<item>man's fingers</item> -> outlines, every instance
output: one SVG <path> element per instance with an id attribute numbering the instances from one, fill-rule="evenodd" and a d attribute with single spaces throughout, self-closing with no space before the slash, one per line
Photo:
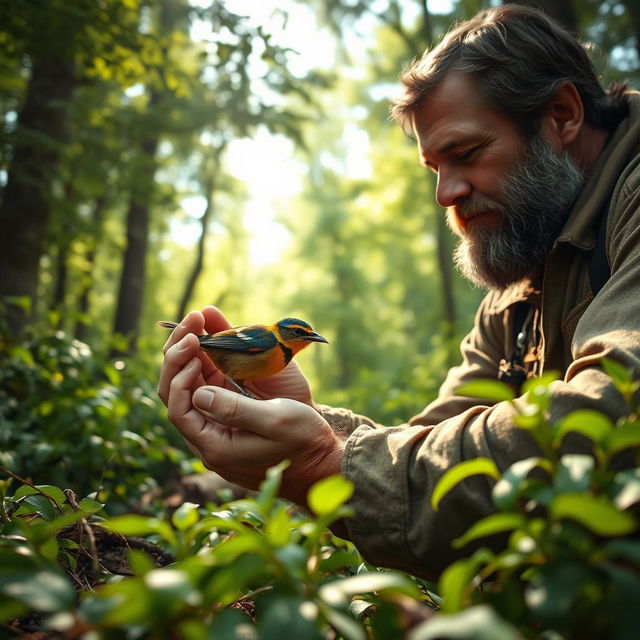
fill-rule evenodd
<path id="1" fill-rule="evenodd" d="M 231 328 L 231 324 L 227 320 L 223 313 L 215 306 L 206 306 L 202 311 L 204 318 L 204 328 L 207 334 L 216 333 Z"/>
<path id="2" fill-rule="evenodd" d="M 201 335 L 204 331 L 204 324 L 205 322 L 203 314 L 197 311 L 190 311 L 181 322 L 172 332 L 163 347 L 163 353 L 166 354 L 171 347 L 182 339 L 186 335 L 190 333 Z"/>
<path id="3" fill-rule="evenodd" d="M 174 344 L 166 351 L 164 364 L 161 370 L 158 388 L 158 395 L 164 404 L 168 405 L 169 400 L 170 388 L 173 378 L 180 372 L 190 359 L 194 358 L 199 353 L 199 341 L 197 337 L 191 333 L 187 333 L 178 343 Z"/>
<path id="4" fill-rule="evenodd" d="M 194 437 L 202 431 L 205 421 L 204 416 L 193 408 L 192 401 L 192 390 L 201 371 L 202 363 L 198 358 L 192 358 L 178 373 L 174 375 L 170 383 L 167 406 L 168 410 L 167 415 L 169 419 L 179 430 L 186 439 L 193 442 Z"/>

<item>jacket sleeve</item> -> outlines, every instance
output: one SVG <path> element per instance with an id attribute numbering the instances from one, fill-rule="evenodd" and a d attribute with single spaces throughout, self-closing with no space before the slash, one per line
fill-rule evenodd
<path id="1" fill-rule="evenodd" d="M 499 360 L 505 355 L 504 313 L 493 313 L 491 295 L 480 306 L 472 330 L 461 343 L 462 363 L 450 371 L 436 399 L 406 425 L 379 428 L 366 424 L 358 425 L 347 441 L 342 468 L 343 474 L 354 483 L 355 491 L 350 504 L 357 515 L 346 522 L 348 534 L 365 558 L 374 564 L 402 569 L 410 573 L 433 579 L 461 553 L 451 548 L 451 541 L 463 534 L 471 523 L 493 511 L 491 500 L 491 483 L 486 477 L 476 476 L 464 481 L 444 498 L 437 513 L 430 506 L 431 491 L 442 474 L 449 468 L 462 461 L 480 456 L 493 458 L 500 468 L 506 468 L 512 462 L 535 452 L 535 444 L 527 433 L 513 428 L 513 409 L 506 402 L 490 406 L 480 400 L 456 395 L 453 389 L 462 382 L 477 378 L 496 378 Z"/>

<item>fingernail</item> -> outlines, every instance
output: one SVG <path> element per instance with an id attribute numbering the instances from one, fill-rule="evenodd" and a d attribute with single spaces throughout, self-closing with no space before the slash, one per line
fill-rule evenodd
<path id="1" fill-rule="evenodd" d="M 194 392 L 193 399 L 193 404 L 199 409 L 206 411 L 210 410 L 214 400 L 215 395 L 214 391 L 208 388 L 199 388 Z"/>
<path id="2" fill-rule="evenodd" d="M 189 346 L 190 339 L 187 334 L 187 336 L 185 336 L 179 341 L 178 346 L 178 347 L 180 351 L 185 350 L 190 347 Z"/>

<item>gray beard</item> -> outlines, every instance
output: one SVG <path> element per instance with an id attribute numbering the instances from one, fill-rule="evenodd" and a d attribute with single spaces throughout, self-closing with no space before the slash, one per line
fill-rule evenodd
<path id="1" fill-rule="evenodd" d="M 474 196 L 457 209 L 497 211 L 502 214 L 501 226 L 496 229 L 473 228 L 464 233 L 454 252 L 454 261 L 459 271 L 476 285 L 484 288 L 501 290 L 510 285 L 541 273 L 548 254 L 566 221 L 582 187 L 584 176 L 567 151 L 557 153 L 542 136 L 538 135 L 532 139 L 528 149 L 514 168 L 500 183 L 500 201 L 484 196 Z"/>

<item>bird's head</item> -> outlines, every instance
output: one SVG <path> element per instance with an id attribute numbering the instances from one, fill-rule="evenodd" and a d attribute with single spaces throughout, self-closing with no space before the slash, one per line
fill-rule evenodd
<path id="1" fill-rule="evenodd" d="M 295 353 L 312 342 L 319 342 L 328 343 L 328 340 L 313 330 L 309 324 L 299 319 L 288 317 L 277 322 L 273 328 L 280 341 L 293 350 Z"/>

